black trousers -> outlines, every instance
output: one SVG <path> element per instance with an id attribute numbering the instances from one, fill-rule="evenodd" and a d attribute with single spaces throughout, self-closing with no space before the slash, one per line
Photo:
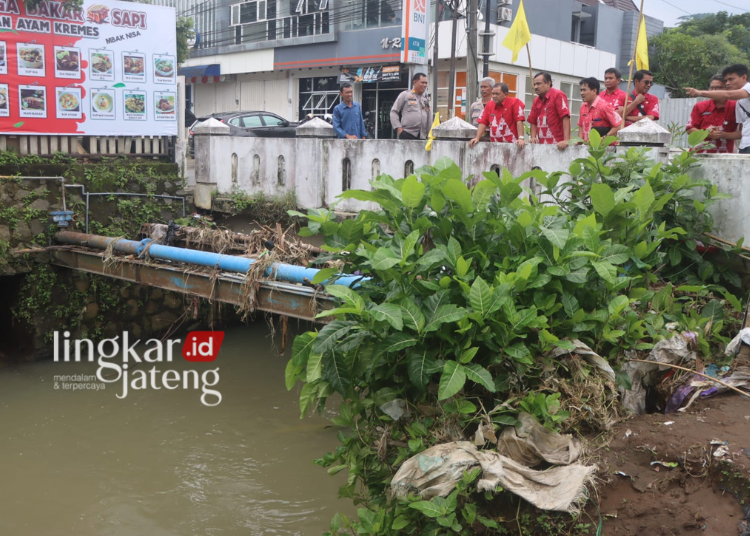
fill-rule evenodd
<path id="1" fill-rule="evenodd" d="M 746 148 L 739 149 L 739 154 L 750 154 L 750 147 L 744 147 Z"/>

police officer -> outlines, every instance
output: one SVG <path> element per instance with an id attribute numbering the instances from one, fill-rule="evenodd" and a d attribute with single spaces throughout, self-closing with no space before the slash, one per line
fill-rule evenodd
<path id="1" fill-rule="evenodd" d="M 423 73 L 417 73 L 412 77 L 413 89 L 403 91 L 395 101 L 390 113 L 390 118 L 393 129 L 398 133 L 398 139 L 414 140 L 427 138 L 431 123 L 431 112 L 429 100 L 426 94 L 428 82 L 427 76 Z"/>

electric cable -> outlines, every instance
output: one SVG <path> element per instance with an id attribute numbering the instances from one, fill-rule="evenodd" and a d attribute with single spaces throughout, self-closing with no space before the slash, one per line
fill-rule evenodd
<path id="1" fill-rule="evenodd" d="M 750 13 L 750 10 L 749 10 L 735 6 L 719 0 L 712 0 L 720 4 L 737 9 L 741 11 L 743 11 L 747 13 Z"/>

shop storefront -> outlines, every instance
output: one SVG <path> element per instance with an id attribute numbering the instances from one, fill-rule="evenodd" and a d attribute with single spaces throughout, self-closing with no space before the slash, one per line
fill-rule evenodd
<path id="1" fill-rule="evenodd" d="M 369 113 L 368 122 L 373 124 L 376 139 L 389 139 L 395 137 L 389 118 L 390 110 L 398 95 L 409 87 L 408 69 L 400 65 L 374 65 L 358 67 L 341 67 L 337 76 L 299 77 L 299 118 L 302 119 L 310 115 L 323 118 L 332 116 L 334 107 L 340 103 L 340 85 L 346 82 L 352 83 L 355 91 L 355 100 L 360 103 L 364 114 Z"/>

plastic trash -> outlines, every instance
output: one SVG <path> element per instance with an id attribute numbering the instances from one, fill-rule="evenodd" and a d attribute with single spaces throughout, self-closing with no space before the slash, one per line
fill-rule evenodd
<path id="1" fill-rule="evenodd" d="M 571 351 L 561 348 L 556 348 L 549 353 L 553 357 L 558 357 L 567 354 L 575 354 L 579 355 L 602 371 L 613 383 L 616 379 L 615 373 L 607 361 L 600 356 L 587 345 L 574 338 L 571 342 L 575 345 L 575 349 Z"/>
<path id="2" fill-rule="evenodd" d="M 390 401 L 380 406 L 381 411 L 382 411 L 392 419 L 397 422 L 404 414 L 408 414 L 407 409 L 407 405 L 405 400 L 397 398 Z"/>
<path id="3" fill-rule="evenodd" d="M 676 364 L 687 361 L 694 361 L 696 356 L 695 352 L 691 350 L 689 341 L 682 334 L 676 334 L 672 338 L 663 340 L 656 343 L 646 360 L 654 363 L 645 363 L 629 361 L 623 365 L 623 370 L 627 375 L 631 383 L 631 389 L 620 388 L 623 406 L 636 415 L 646 414 L 646 387 L 655 386 L 661 373 L 670 367 L 660 367 L 660 363 L 669 364 Z"/>
<path id="4" fill-rule="evenodd" d="M 750 345 L 750 328 L 746 327 L 741 330 L 727 346 L 725 352 L 726 355 L 732 355 L 737 354 L 742 344 Z"/>

